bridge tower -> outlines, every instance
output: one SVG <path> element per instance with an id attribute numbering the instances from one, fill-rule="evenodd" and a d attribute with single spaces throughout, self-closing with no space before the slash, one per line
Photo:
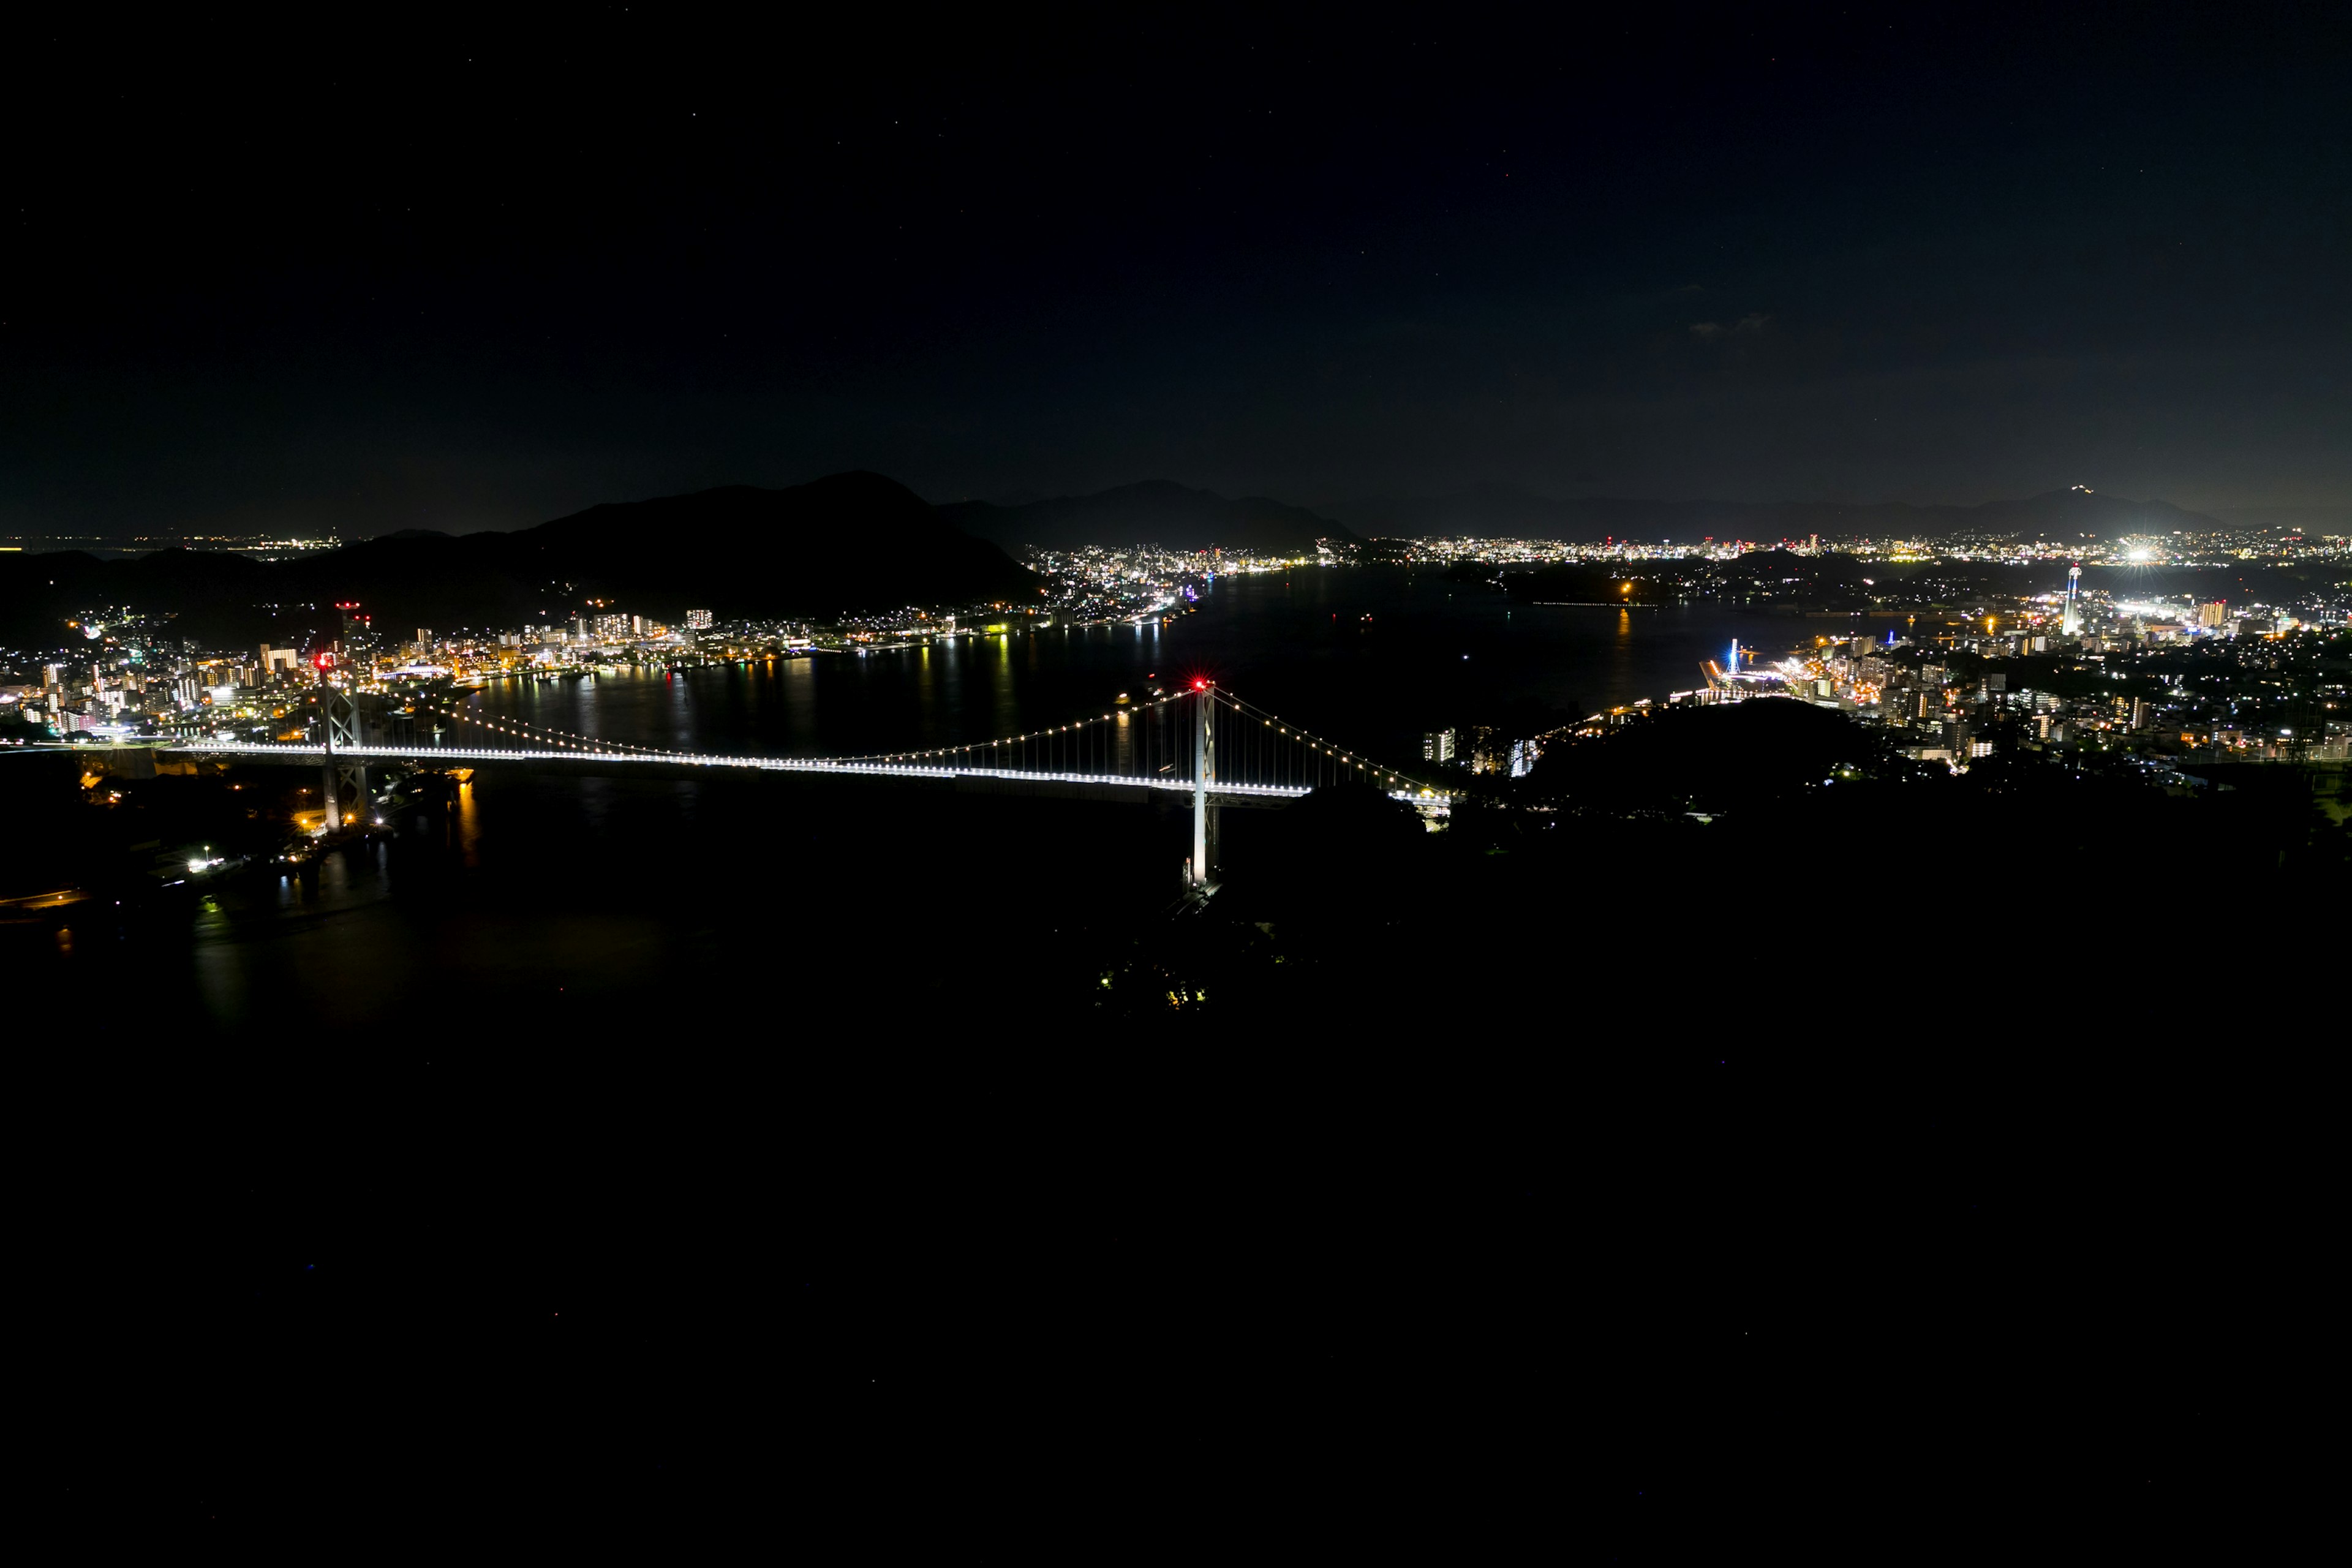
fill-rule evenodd
<path id="1" fill-rule="evenodd" d="M 345 794 L 349 793 L 352 802 L 348 810 L 365 817 L 370 808 L 363 759 L 343 754 L 362 744 L 360 714 L 350 692 L 334 689 L 325 708 L 327 757 L 322 764 L 322 784 L 328 829 L 339 829 L 346 820 Z"/>
<path id="2" fill-rule="evenodd" d="M 1218 850 L 1217 813 L 1209 797 L 1216 776 L 1213 683 L 1195 682 L 1195 738 L 1192 853 L 1190 863 L 1191 879 L 1194 887 L 1208 887 Z"/>

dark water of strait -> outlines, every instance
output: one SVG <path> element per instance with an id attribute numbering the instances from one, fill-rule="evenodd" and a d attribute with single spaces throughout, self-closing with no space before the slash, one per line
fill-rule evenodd
<path id="1" fill-rule="evenodd" d="M 1499 592 L 1400 570 L 1359 569 L 1228 577 L 1172 626 L 1062 628 L 866 656 L 822 655 L 671 674 L 655 670 L 574 681 L 494 684 L 478 700 L 483 710 L 553 729 L 648 745 L 714 752 L 838 756 L 967 743 L 1098 713 L 1118 697 L 1207 677 L 1262 707 L 1394 767 L 1416 762 L 1427 730 L 1535 709 L 1569 717 L 1700 685 L 1703 659 L 1724 659 L 1733 638 L 1774 657 L 1817 635 L 1883 632 L 1901 617 L 1778 616 L 1713 607 L 1629 608 L 1511 605 Z"/>
<path id="2" fill-rule="evenodd" d="M 1857 1340 L 1818 1300 L 2000 1276 L 1988 1229 L 2049 1207 L 2045 1187 L 1980 1171 L 1981 1152 L 1906 1181 L 1898 1159 L 1937 1107 L 1984 1147 L 1990 1119 L 1950 1110 L 1954 1074 L 1892 1096 L 1882 1054 L 1851 1100 L 1776 1055 L 1773 1025 L 1727 1045 L 1679 1039 L 1675 994 L 1641 995 L 1629 1026 L 1588 1001 L 1608 962 L 1580 949 L 1561 959 L 1580 1004 L 1554 1028 L 1490 1030 L 1476 953 L 1412 932 L 1394 987 L 1460 998 L 1443 1031 L 1348 1031 L 1211 1014 L 1163 1034 L 1074 1007 L 1096 963 L 1180 935 L 1171 903 L 1190 827 L 1181 808 L 969 793 L 932 783 L 625 766 L 485 764 L 447 809 L 418 810 L 301 876 L 223 880 L 131 930 L 76 929 L 68 984 L 16 973 L 80 1005 L 73 1026 L 23 1032 L 61 1080 L 21 1098 L 67 1132 L 27 1206 L 74 1237 L 43 1289 L 110 1337 L 92 1366 L 125 1366 L 126 1397 L 87 1401 L 110 1464 L 122 1408 L 171 1461 L 163 1480 L 93 1479 L 100 1510 L 278 1540 L 392 1514 L 478 1531 L 520 1516 L 733 1542 L 843 1509 L 863 1545 L 913 1514 L 961 1533 L 1001 1502 L 1034 1541 L 1066 1494 L 1115 1495 L 1203 1461 L 1213 1488 L 1300 1485 L 1300 1433 L 1345 1426 L 1332 1505 L 1394 1532 L 1395 1503 L 1363 1486 L 1433 1500 L 1432 1549 L 1504 1494 L 1552 1498 L 1559 1446 L 1528 1414 L 1574 1405 L 1601 1436 L 1577 1464 L 1594 1508 L 1646 1508 L 1664 1472 L 1743 1527 L 1801 1486 L 1748 1479 L 1769 1442 L 1681 1452 L 1693 1411 L 1801 1408 L 1825 1366 L 1902 1347 Z M 1198 614 L 1140 634 L 1129 626 L 967 646 L 488 689 L 491 711 L 645 745 L 824 754 L 961 742 L 1096 711 L 1150 678 L 1211 676 L 1274 711 L 1407 767 L 1421 731 L 1529 703 L 1574 712 L 1689 686 L 1735 636 L 1768 654 L 1864 622 L 1508 605 L 1499 595 L 1402 574 L 1323 572 L 1219 584 Z M 1004 1500 L 908 1503 L 924 1467 L 994 1479 L 979 1462 L 1010 1453 L 1027 1477 Z M 1619 892 L 1565 890 L 1563 925 L 1622 921 Z M 1976 1324 L 1954 1385 L 2016 1353 Z M 1100 1453 L 1100 1480 L 1027 1436 L 1076 1433 Z"/>
<path id="3" fill-rule="evenodd" d="M 1176 894 L 1190 829 L 1177 801 L 1156 806 L 968 795 L 943 786 L 758 774 L 488 764 L 447 811 L 419 811 L 300 877 L 248 876 L 207 889 L 187 921 L 148 931 L 138 970 L 170 998 L 229 1028 L 268 1018 L 497 1018 L 585 1025 L 705 997 L 720 1012 L 755 1002 L 781 1018 L 882 1018 L 909 1008 L 950 1009 L 974 990 L 1067 989 L 1092 937 L 1165 905 Z M 1404 771 L 1419 762 L 1423 731 L 1508 710 L 1570 715 L 1692 686 L 1734 638 L 1772 655 L 1812 636 L 1881 625 L 1843 617 L 1795 619 L 1715 609 L 1511 605 L 1499 593 L 1394 570 L 1319 570 L 1227 579 L 1169 627 L 1082 627 L 862 656 L 824 655 L 679 672 L 633 669 L 583 680 L 493 684 L 472 701 L 484 713 L 635 744 L 717 752 L 831 756 L 969 742 L 1103 711 L 1118 696 L 1206 676 L 1290 721 Z"/>

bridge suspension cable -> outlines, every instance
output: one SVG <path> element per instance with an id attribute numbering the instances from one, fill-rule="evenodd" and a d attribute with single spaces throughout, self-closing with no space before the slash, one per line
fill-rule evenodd
<path id="1" fill-rule="evenodd" d="M 1238 742 L 1244 753 L 1270 759 L 1267 764 L 1282 782 L 1301 784 L 1310 788 L 1342 783 L 1370 783 L 1391 792 L 1401 790 L 1435 795 L 1444 793 L 1405 774 L 1384 767 L 1294 725 L 1221 688 L 1210 688 L 1206 693 L 1248 723 L 1229 728 L 1220 744 L 1231 747 Z M 1253 737 L 1260 743 L 1255 754 L 1250 750 Z"/>
<path id="2" fill-rule="evenodd" d="M 625 752 L 656 756 L 687 756 L 696 754 L 683 750 L 655 747 L 574 732 L 509 716 L 495 720 L 457 708 L 445 708 L 420 700 L 418 706 L 425 711 L 515 738 L 539 740 L 561 748 L 605 752 Z"/>
<path id="3" fill-rule="evenodd" d="M 1202 684 L 1059 724 L 967 743 L 828 757 L 803 758 L 730 757 L 590 735 L 507 714 L 495 716 L 419 699 L 419 709 L 486 733 L 501 753 L 528 754 L 512 742 L 537 743 L 551 752 L 856 772 L 970 773 L 1176 785 L 1192 779 L 1197 703 L 1213 704 L 1232 716 L 1220 728 L 1213 789 L 1289 795 L 1347 782 L 1370 784 L 1391 794 L 1445 797 L 1447 793 L 1311 732 L 1213 684 Z M 421 753 L 444 749 L 436 737 Z M 464 741 L 451 752 L 475 749 Z"/>
<path id="4" fill-rule="evenodd" d="M 1175 753 L 1167 735 L 1171 706 L 1193 694 L 1178 692 L 1055 726 L 963 744 L 826 758 L 831 763 L 908 764 L 950 767 L 964 764 L 1045 771 L 1123 774 L 1169 771 L 1156 764 L 1171 761 Z"/>

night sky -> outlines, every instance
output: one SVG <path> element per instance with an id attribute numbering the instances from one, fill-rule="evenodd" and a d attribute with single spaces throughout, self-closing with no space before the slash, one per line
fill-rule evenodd
<path id="1" fill-rule="evenodd" d="M 161 32 L 113 18 L 9 48 L 7 226 L 0 260 L 0 532 L 520 527 L 602 501 L 873 468 L 939 500 L 1067 493 L 1154 478 L 1316 505 L 1501 483 L 1554 495 L 1971 502 L 2082 484 L 2202 508 L 2352 505 L 2352 26 L 2337 7 L 2051 6 L 2037 13 L 1909 6 L 1722 13 L 1657 7 L 1513 17 L 1439 8 L 1409 22 L 1338 9 L 1280 24 L 1194 8 L 1045 23 L 878 11 L 871 31 L 773 29 L 614 6 L 499 31 L 462 13 L 387 12 L 319 26 L 185 17 Z"/>

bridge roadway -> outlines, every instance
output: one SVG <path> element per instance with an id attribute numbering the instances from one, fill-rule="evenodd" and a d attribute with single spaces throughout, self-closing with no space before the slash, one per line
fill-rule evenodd
<path id="1" fill-rule="evenodd" d="M 934 767 L 910 764 L 741 755 L 611 752 L 573 749 L 352 746 L 325 747 L 309 745 L 188 741 L 147 748 L 166 752 L 247 756 L 316 763 L 341 758 L 429 765 L 444 763 L 551 762 L 687 766 L 940 780 L 983 779 L 1033 785 L 1044 784 L 1085 787 L 1124 786 L 1190 795 L 1194 790 L 1192 779 L 963 766 Z M 1307 785 L 1253 784 L 1218 779 L 1208 793 L 1223 800 L 1280 802 L 1300 798 L 1311 792 Z M 1391 798 L 1418 805 L 1446 805 L 1451 798 L 1428 792 L 1391 791 Z"/>

